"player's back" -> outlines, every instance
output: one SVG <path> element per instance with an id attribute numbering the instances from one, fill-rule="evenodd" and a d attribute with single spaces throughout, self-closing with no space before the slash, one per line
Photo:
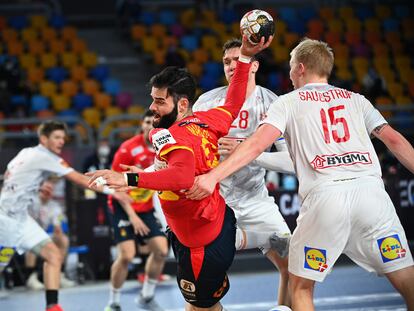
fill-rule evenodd
<path id="1" fill-rule="evenodd" d="M 386 122 L 375 108 L 361 95 L 326 84 L 307 84 L 307 85 L 280 98 L 279 103 L 273 108 L 267 123 L 272 123 L 283 131 L 290 151 L 293 156 L 294 163 L 300 186 L 299 192 L 303 198 L 311 189 L 323 183 L 365 176 L 381 177 L 381 171 L 378 159 L 370 139 L 370 134 L 375 127 Z M 283 114 L 287 117 L 279 117 Z"/>

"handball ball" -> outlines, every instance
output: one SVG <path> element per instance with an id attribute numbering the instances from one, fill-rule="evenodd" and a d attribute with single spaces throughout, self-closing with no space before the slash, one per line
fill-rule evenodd
<path id="1" fill-rule="evenodd" d="M 255 9 L 246 13 L 242 18 L 240 22 L 240 27 L 242 35 L 246 35 L 249 41 L 253 44 L 258 44 L 263 36 L 265 37 L 265 42 L 268 40 L 269 36 L 273 35 L 275 31 L 275 26 L 274 21 L 271 15 L 265 11 L 259 9 Z"/>

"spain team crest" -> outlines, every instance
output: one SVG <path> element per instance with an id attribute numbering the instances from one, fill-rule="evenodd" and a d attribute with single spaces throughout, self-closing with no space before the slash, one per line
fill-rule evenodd
<path id="1" fill-rule="evenodd" d="M 322 249 L 313 248 L 307 247 L 305 245 L 304 251 L 305 253 L 304 268 L 316 271 L 323 272 L 328 268 L 326 250 Z"/>
<path id="2" fill-rule="evenodd" d="M 398 234 L 395 234 L 384 238 L 378 239 L 377 242 L 380 252 L 382 260 L 384 263 L 395 260 L 400 258 L 404 258 L 406 254 L 406 250 L 403 248 L 399 238 Z"/>

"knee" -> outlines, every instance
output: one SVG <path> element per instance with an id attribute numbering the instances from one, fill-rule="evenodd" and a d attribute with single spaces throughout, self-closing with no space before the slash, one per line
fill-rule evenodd
<path id="1" fill-rule="evenodd" d="M 121 251 L 119 254 L 118 258 L 122 265 L 127 265 L 132 261 L 135 256 L 135 252 L 133 251 Z"/>
<path id="2" fill-rule="evenodd" d="M 289 274 L 289 286 L 292 293 L 294 293 L 300 291 L 309 291 L 310 293 L 313 291 L 314 283 L 316 283 L 312 280 L 307 279 L 291 274 Z"/>
<path id="3" fill-rule="evenodd" d="M 44 247 L 46 247 L 46 252 L 45 250 L 46 255 L 44 256 L 43 256 L 46 262 L 49 264 L 56 266 L 61 266 L 63 261 L 63 257 L 57 246 L 53 243 L 51 243 Z"/>
<path id="4" fill-rule="evenodd" d="M 160 248 L 161 249 L 157 249 L 152 253 L 153 255 L 155 260 L 160 261 L 165 261 L 166 258 L 168 254 L 168 249 L 164 249 Z"/>
<path id="5" fill-rule="evenodd" d="M 69 237 L 64 234 L 60 232 L 61 233 L 54 234 L 54 235 L 53 239 L 57 246 L 61 247 L 62 248 L 67 249 L 69 245 Z"/>

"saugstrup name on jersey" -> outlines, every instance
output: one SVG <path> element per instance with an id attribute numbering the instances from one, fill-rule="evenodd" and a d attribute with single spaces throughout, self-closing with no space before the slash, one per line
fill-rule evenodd
<path id="1" fill-rule="evenodd" d="M 348 166 L 358 164 L 372 164 L 372 160 L 371 160 L 369 152 L 351 152 L 338 155 L 317 155 L 311 163 L 315 170 L 341 166 Z"/>

